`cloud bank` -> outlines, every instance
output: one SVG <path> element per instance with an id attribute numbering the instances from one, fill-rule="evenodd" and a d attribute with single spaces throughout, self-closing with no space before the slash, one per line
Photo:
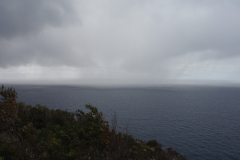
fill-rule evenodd
<path id="1" fill-rule="evenodd" d="M 45 81 L 55 83 L 96 84 L 160 84 L 172 81 L 187 81 L 194 80 L 240 82 L 240 49 L 239 45 L 240 39 L 240 23 L 239 19 L 240 11 L 240 1 L 219 1 L 215 3 L 211 1 L 195 1 L 185 0 L 180 2 L 176 0 L 164 1 L 153 0 L 149 1 L 111 1 L 105 0 L 101 1 L 76 1 L 53 0 L 45 1 L 16 0 L 12 1 L 0 1 L 0 81 L 7 82 L 25 82 L 40 83 Z"/>

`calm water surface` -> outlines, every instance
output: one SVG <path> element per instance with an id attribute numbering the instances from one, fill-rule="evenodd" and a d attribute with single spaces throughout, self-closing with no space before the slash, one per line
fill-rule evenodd
<path id="1" fill-rule="evenodd" d="M 139 138 L 145 140 L 156 139 L 162 144 L 163 148 L 172 147 L 185 156 L 190 160 L 240 160 L 240 88 L 236 87 L 177 86 L 150 88 L 93 88 L 65 86 L 24 86 L 17 85 L 14 86 L 18 93 L 18 100 L 34 105 L 39 104 L 44 105 L 50 108 L 67 110 L 73 112 L 80 108 L 85 111 L 84 105 L 89 103 L 97 107 L 104 114 L 106 119 L 110 121 L 112 113 L 116 112 L 118 121 L 119 130 L 124 130 L 127 126 L 130 132 L 135 138 Z"/>

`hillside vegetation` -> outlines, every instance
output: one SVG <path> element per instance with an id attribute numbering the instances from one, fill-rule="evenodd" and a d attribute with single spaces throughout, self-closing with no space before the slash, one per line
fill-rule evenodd
<path id="1" fill-rule="evenodd" d="M 160 144 L 155 140 L 151 140 L 147 142 L 136 139 L 126 133 L 121 133 L 116 131 L 115 127 L 109 126 L 108 122 L 104 121 L 102 113 L 94 106 L 87 104 L 86 107 L 90 111 L 86 113 L 80 110 L 78 110 L 74 113 L 69 112 L 57 109 L 57 110 L 50 109 L 44 106 L 38 105 L 34 106 L 28 105 L 22 102 L 17 102 L 17 92 L 12 88 L 5 88 L 3 85 L 0 90 L 1 99 L 0 104 L 0 160 L 16 160 L 20 159 L 25 160 L 31 159 L 38 160 L 47 160 L 51 159 L 64 160 L 151 160 L 185 160 L 185 158 L 180 155 L 174 150 L 170 148 L 163 150 Z"/>

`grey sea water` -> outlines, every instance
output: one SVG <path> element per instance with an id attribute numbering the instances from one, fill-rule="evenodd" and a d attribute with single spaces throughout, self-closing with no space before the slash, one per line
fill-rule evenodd
<path id="1" fill-rule="evenodd" d="M 80 108 L 85 111 L 84 105 L 89 103 L 97 107 L 105 116 L 106 120 L 111 120 L 111 115 L 115 112 L 117 116 L 119 130 L 128 128 L 129 133 L 135 137 L 143 140 L 156 139 L 162 144 L 163 148 L 172 147 L 190 160 L 240 160 L 240 88 L 236 87 L 221 87 L 199 86 L 172 86 L 136 88 L 105 88 L 62 86 L 40 86 L 12 85 L 18 91 L 18 101 L 23 101 L 30 105 L 41 104 L 53 109 L 61 109 L 73 112 Z"/>

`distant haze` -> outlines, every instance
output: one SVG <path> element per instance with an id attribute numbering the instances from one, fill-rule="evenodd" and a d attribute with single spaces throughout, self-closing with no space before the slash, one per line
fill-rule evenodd
<path id="1" fill-rule="evenodd" d="M 1 0 L 0 5 L 0 83 L 43 84 L 65 84 L 88 85 L 151 85 L 174 84 L 219 84 L 240 83 L 240 1 L 232 0 L 225 1 L 221 0 L 216 1 L 168 0 L 170 1 L 156 0 L 143 1 L 139 0 L 123 0 L 119 1 L 111 0 L 92 1 L 74 0 L 69 1 L 61 0 L 34 1 L 30 0 Z"/>

